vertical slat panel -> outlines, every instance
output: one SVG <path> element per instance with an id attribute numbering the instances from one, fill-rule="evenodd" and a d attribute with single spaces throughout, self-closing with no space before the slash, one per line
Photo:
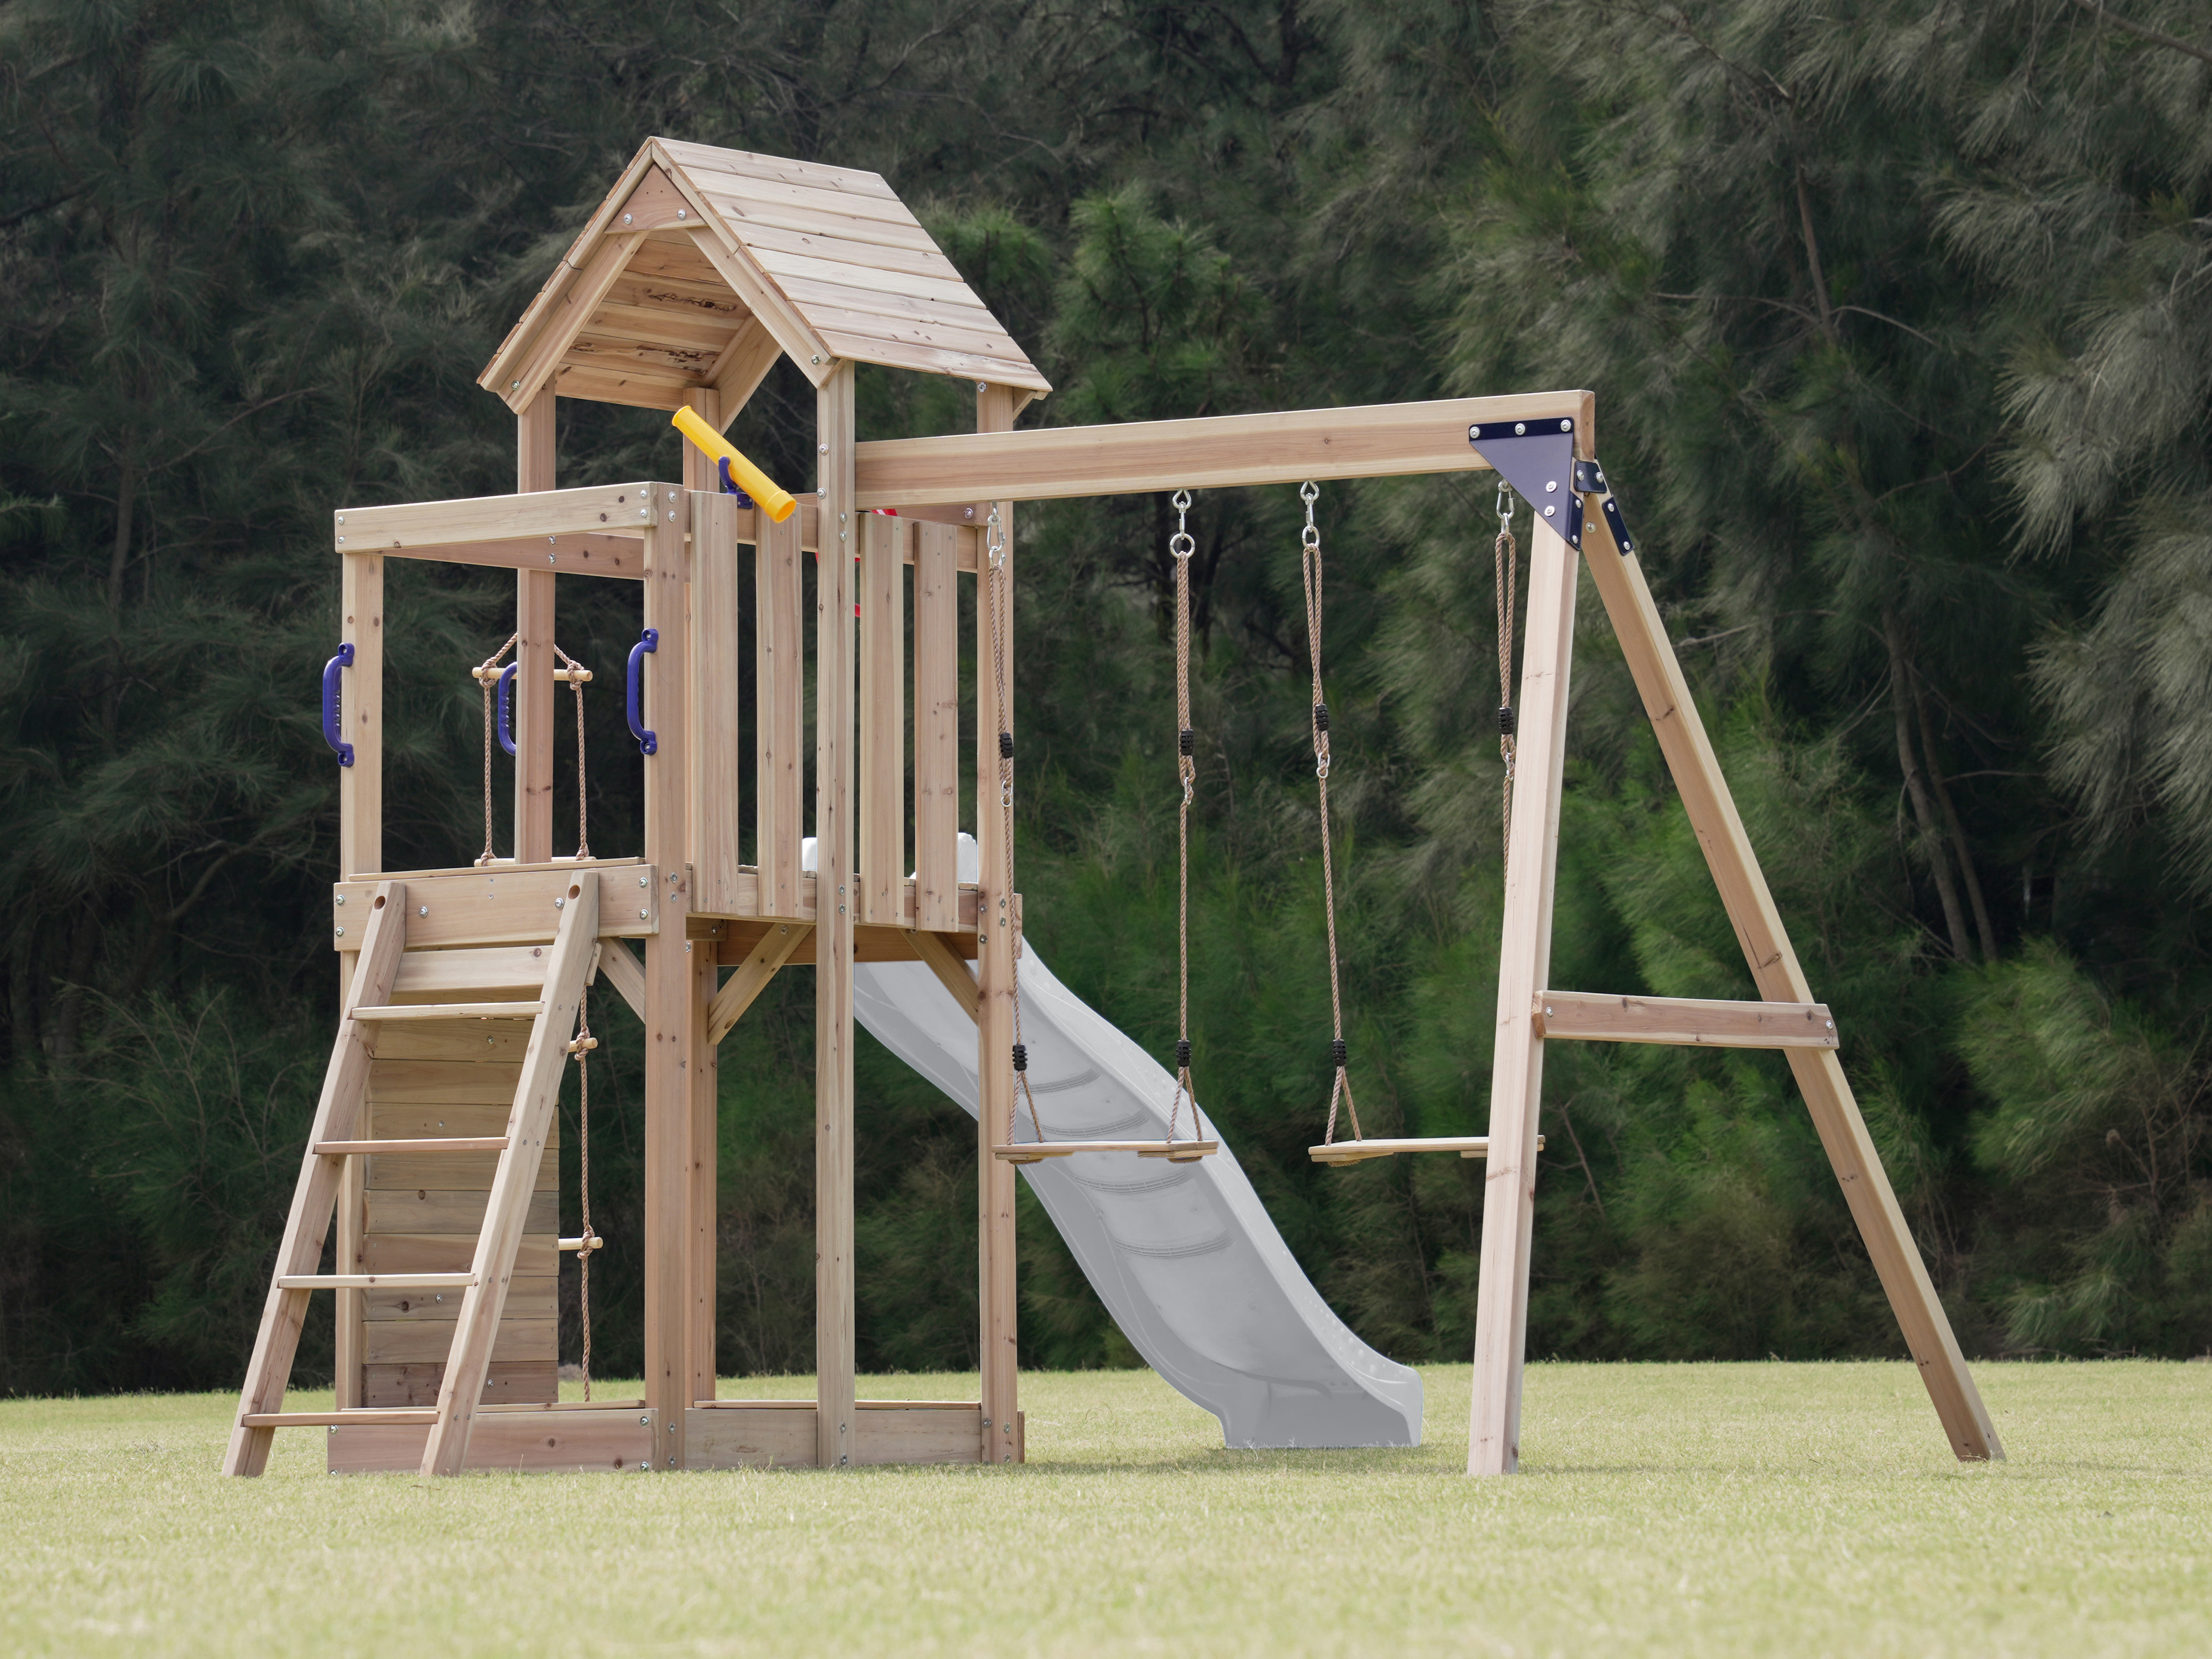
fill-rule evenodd
<path id="1" fill-rule="evenodd" d="M 1011 848 L 1006 845 L 998 787 L 998 734 L 1015 732 L 1011 681 L 1002 706 L 992 671 L 991 602 L 994 586 L 987 568 L 977 576 L 976 793 L 981 867 L 978 888 L 978 1144 L 981 1390 L 988 1462 L 1012 1462 L 1018 1454 L 1014 1168 L 990 1155 L 994 1142 L 1008 1136 L 1014 1084 L 1012 1068 L 1013 947 Z M 998 584 L 1000 641 L 1010 668 L 1014 659 L 1011 593 L 1013 577 L 1012 503 L 998 505 L 1007 550 Z M 1015 394 L 1004 386 L 984 386 L 977 394 L 978 431 L 1005 431 L 1012 428 Z"/>
<path id="2" fill-rule="evenodd" d="M 818 564 L 816 721 L 817 923 L 814 936 L 816 970 L 817 1463 L 823 1468 L 846 1467 L 854 1452 L 856 1335 L 854 1264 L 854 913 L 848 890 L 853 883 L 855 682 L 854 567 L 850 538 L 854 459 L 854 366 L 842 362 L 817 391 L 817 435 L 821 454 L 823 555 Z"/>
<path id="3" fill-rule="evenodd" d="M 733 496 L 701 491 L 691 495 L 694 529 L 693 574 L 690 621 L 692 673 L 690 811 L 696 884 L 693 908 L 711 914 L 735 915 L 741 858 L 740 742 L 740 691 L 743 651 L 739 629 L 738 509 Z"/>
<path id="4" fill-rule="evenodd" d="M 957 561 L 959 529 L 951 525 L 921 520 L 915 526 L 915 810 L 917 929 L 938 932 L 957 931 L 957 837 L 960 801 L 957 582 Z"/>
<path id="5" fill-rule="evenodd" d="M 343 559 L 341 640 L 355 645 L 355 664 L 342 672 L 340 726 L 343 740 L 354 744 L 355 764 L 340 769 L 340 877 L 379 873 L 381 864 L 381 765 L 384 561 L 380 556 L 346 555 Z M 363 1309 L 360 1292 L 341 1291 L 336 1294 L 335 1374 L 337 1402 L 341 1407 L 360 1403 Z M 337 1242 L 342 1260 L 359 1246 L 362 1183 L 358 1160 L 349 1160 L 341 1176 L 337 1214 Z M 355 952 L 340 952 L 341 1007 L 345 1006 Z"/>
<path id="6" fill-rule="evenodd" d="M 763 520 L 759 526 L 756 592 L 757 629 L 757 854 L 759 872 L 759 915 L 795 916 L 799 911 L 801 866 L 804 696 L 799 517 L 796 513 L 780 526 Z"/>
<path id="7" fill-rule="evenodd" d="M 860 842 L 858 871 L 860 922 L 904 926 L 905 827 L 904 704 L 904 544 L 912 532 L 906 520 L 870 514 L 860 517 Z"/>

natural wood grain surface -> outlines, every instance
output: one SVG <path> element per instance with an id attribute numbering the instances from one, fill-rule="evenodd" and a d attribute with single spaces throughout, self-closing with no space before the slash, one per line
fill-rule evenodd
<path id="1" fill-rule="evenodd" d="M 1833 1048 L 1838 1033 L 1829 1008 L 1819 1003 L 1748 1002 L 1598 994 L 1547 989 L 1535 998 L 1534 1016 L 1538 1035 L 1546 1038 L 1693 1046 Z"/>

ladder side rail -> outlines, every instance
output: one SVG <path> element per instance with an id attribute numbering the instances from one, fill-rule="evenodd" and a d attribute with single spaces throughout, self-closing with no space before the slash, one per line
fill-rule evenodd
<path id="1" fill-rule="evenodd" d="M 452 1348 L 441 1382 L 437 1418 L 424 1448 L 422 1475 L 459 1474 L 465 1462 L 469 1437 L 485 1382 L 500 1322 L 558 1097 L 561 1079 L 596 941 L 599 872 L 579 870 L 554 937 L 543 1010 L 532 1027 L 507 1125 L 507 1141 L 493 1177 L 472 1269 L 475 1283 L 464 1292 Z"/>
<path id="2" fill-rule="evenodd" d="M 405 884 L 394 881 L 376 884 L 367 928 L 351 978 L 290 1207 L 272 1270 L 270 1287 L 241 1391 L 238 1417 L 227 1447 L 222 1471 L 228 1475 L 257 1476 L 264 1471 L 275 1430 L 246 1424 L 246 1418 L 276 1412 L 282 1405 L 311 1292 L 305 1289 L 287 1289 L 278 1282 L 288 1275 L 312 1274 L 317 1270 L 338 1195 L 345 1160 L 317 1154 L 317 1143 L 352 1139 L 366 1096 L 371 1055 L 370 1030 L 353 1018 L 354 1007 L 384 1000 L 396 978 L 405 941 Z"/>

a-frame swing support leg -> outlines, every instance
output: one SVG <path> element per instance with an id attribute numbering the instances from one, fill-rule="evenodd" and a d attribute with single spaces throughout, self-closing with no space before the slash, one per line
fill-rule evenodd
<path id="1" fill-rule="evenodd" d="M 1507 1474 L 1517 1466 L 1534 1187 L 1533 1146 L 1540 1103 L 1542 1041 L 1530 1027 L 1534 993 L 1544 988 L 1548 953 L 1575 565 L 1563 542 L 1539 526 L 1533 554 L 1520 760 L 1509 865 L 1477 1328 L 1469 1473 Z M 1766 1001 L 1812 1002 L 1812 993 L 1778 913 L 1635 556 L 1621 552 L 1603 515 L 1588 514 L 1584 532 L 1589 569 L 1760 994 Z M 1963 1462 L 2002 1458 L 2001 1446 L 1834 1051 L 1792 1048 L 1786 1054 L 1886 1293 L 1955 1455 Z M 1549 738 L 1540 749 L 1528 740 L 1540 728 Z"/>

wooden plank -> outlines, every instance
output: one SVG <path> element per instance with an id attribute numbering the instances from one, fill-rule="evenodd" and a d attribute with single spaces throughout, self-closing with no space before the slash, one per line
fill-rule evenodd
<path id="1" fill-rule="evenodd" d="M 495 388 L 518 414 L 535 402 L 576 332 L 584 325 L 643 240 L 642 234 L 634 231 L 602 239 L 544 312 L 527 349 L 504 387 Z"/>
<path id="2" fill-rule="evenodd" d="M 749 1468 L 817 1468 L 816 1402 L 795 1401 L 793 1409 L 714 1407 L 688 1408 L 686 1468 L 698 1469 Z"/>
<path id="3" fill-rule="evenodd" d="M 380 1154 L 416 1154 L 501 1152 L 506 1147 L 504 1135 L 401 1139 L 362 1139 L 318 1143 L 313 1148 L 317 1156 L 369 1156 Z"/>
<path id="4" fill-rule="evenodd" d="M 890 185 L 873 173 L 705 145 L 658 137 L 649 142 L 652 148 L 664 153 L 698 179 L 714 173 L 740 179 L 760 179 L 811 185 L 862 195 L 892 196 Z"/>
<path id="5" fill-rule="evenodd" d="M 689 1191 L 686 1212 L 689 1258 L 685 1281 L 688 1321 L 684 1340 L 686 1400 L 713 1395 L 716 1387 L 716 1276 L 718 1237 L 719 1054 L 709 1031 L 708 1010 L 717 991 L 718 965 L 711 946 L 687 943 L 690 967 L 687 1073 L 690 1089 Z"/>
<path id="6" fill-rule="evenodd" d="M 672 380 L 688 389 L 704 389 L 704 376 L 720 354 L 720 342 L 707 346 L 654 343 L 629 333 L 604 334 L 587 329 L 573 343 L 564 363 L 590 369 L 604 368 L 627 375 L 641 374 Z"/>
<path id="7" fill-rule="evenodd" d="M 655 500 L 674 486 L 644 482 L 416 503 L 346 507 L 334 513 L 334 545 L 339 553 L 390 553 L 415 546 L 575 534 L 640 533 L 657 522 Z"/>
<path id="8" fill-rule="evenodd" d="M 954 564 L 955 530 L 947 526 L 924 522 L 915 532 L 915 926 L 933 932 L 957 929 L 957 840 L 960 807 L 957 578 Z"/>
<path id="9" fill-rule="evenodd" d="M 1761 996 L 1772 1002 L 1809 1004 L 1812 994 L 1755 857 L 1637 559 L 1620 553 L 1601 514 L 1589 514 L 1585 532 L 1586 560 Z M 1963 1462 L 2002 1458 L 2003 1451 L 1834 1050 L 1792 1048 L 1785 1054 L 1954 1453 Z"/>
<path id="10" fill-rule="evenodd" d="M 515 676 L 511 704 L 516 753 L 513 782 L 513 845 L 518 862 L 543 861 L 552 857 L 554 656 L 556 575 L 534 565 L 517 571 Z M 531 495 L 556 489 L 556 397 L 550 386 L 542 386 L 517 415 L 517 493 Z"/>
<path id="11" fill-rule="evenodd" d="M 623 1407 L 575 1413 L 484 1412 L 477 1416 L 464 1467 L 471 1472 L 493 1470 L 532 1473 L 626 1473 L 636 1471 L 650 1459 L 653 1434 L 650 1411 Z M 327 1466 L 332 1474 L 408 1473 L 416 1470 L 430 1455 L 428 1443 L 435 1431 L 412 1426 L 348 1426 L 336 1427 L 328 1436 Z"/>
<path id="12" fill-rule="evenodd" d="M 395 1003 L 455 1000 L 459 994 L 477 992 L 485 1000 L 532 997 L 544 986 L 548 945 L 532 944 L 410 951 L 403 958 L 391 998 Z"/>
<path id="13" fill-rule="evenodd" d="M 867 514 L 860 519 L 860 674 L 858 921 L 884 926 L 899 924 L 908 869 L 904 838 L 907 817 L 904 701 L 904 556 L 912 529 L 895 518 Z"/>
<path id="14" fill-rule="evenodd" d="M 364 1290 L 365 1318 L 371 1321 L 455 1323 L 460 1309 L 460 1296 L 432 1287 L 428 1291 L 368 1288 Z M 547 1324 L 557 1318 L 558 1278 L 553 1274 L 526 1275 L 517 1273 L 511 1282 L 502 1317 L 506 1322 Z"/>
<path id="15" fill-rule="evenodd" d="M 1015 568 L 1012 501 L 997 503 L 1006 546 L 998 581 L 985 574 L 976 580 L 975 800 L 978 807 L 977 960 L 979 1280 L 981 1401 L 988 1448 L 984 1462 L 1011 1462 L 1018 1400 L 1014 1168 L 993 1156 L 994 1145 L 1008 1139 L 1014 1097 L 1011 1056 L 1015 936 L 1011 909 L 1012 852 L 1000 803 L 998 736 L 1016 732 L 1016 710 L 1003 703 L 992 672 L 993 606 L 998 605 L 999 649 L 1009 664 L 1017 661 L 1012 600 Z M 988 441 L 1012 428 L 1013 395 L 1004 385 L 986 385 L 977 392 L 977 435 Z"/>
<path id="16" fill-rule="evenodd" d="M 507 1136 L 489 1192 L 483 1227 L 473 1266 L 477 1283 L 465 1292 L 441 1391 L 438 1421 L 428 1436 L 421 1469 L 424 1476 L 456 1474 L 464 1467 L 475 1412 L 496 1342 L 507 1340 L 501 1314 L 538 1177 L 548 1128 L 554 1116 L 568 1038 L 573 1031 L 595 939 L 587 919 L 596 915 L 598 872 L 578 871 L 555 940 L 545 988 L 545 1012 L 531 1033 Z M 383 1337 L 373 1331 L 368 1340 L 372 1359 L 420 1358 L 428 1356 L 374 1352 Z"/>
<path id="17" fill-rule="evenodd" d="M 639 538 L 611 534 L 568 534 L 453 543 L 420 544 L 388 552 L 392 558 L 637 580 L 643 575 Z"/>
<path id="18" fill-rule="evenodd" d="M 935 246 L 933 238 L 902 209 L 896 215 L 871 210 L 866 203 L 819 195 L 803 198 L 795 195 L 779 198 L 765 198 L 720 180 L 702 181 L 704 198 L 729 232 L 740 244 L 746 242 L 756 225 L 791 230 L 817 230 L 854 242 L 908 249 Z"/>
<path id="19" fill-rule="evenodd" d="M 1547 990 L 1538 994 L 1534 1016 L 1539 1036 L 1589 1041 L 1757 1048 L 1835 1048 L 1838 1040 L 1831 1011 L 1820 1003 L 1758 1002 L 1655 998 Z"/>
<path id="20" fill-rule="evenodd" d="M 862 443 L 856 456 L 860 507 L 969 501 L 993 497 L 1018 501 L 1346 478 L 1480 471 L 1487 465 L 1468 442 L 1468 426 L 1480 420 L 1573 416 L 1586 425 L 1589 393 L 1573 392 L 1109 425 L 991 432 Z"/>
<path id="21" fill-rule="evenodd" d="M 364 1194 L 366 1246 L 374 1255 L 373 1236 L 382 1234 L 437 1234 L 479 1236 L 487 1212 L 486 1189 L 429 1188 L 369 1189 Z M 559 1226 L 557 1192 L 534 1193 L 523 1230 L 530 1235 L 556 1236 Z"/>
<path id="22" fill-rule="evenodd" d="M 957 351 L 921 344 L 892 341 L 825 325 L 817 331 L 827 347 L 839 357 L 909 369 L 922 373 L 974 379 L 986 378 L 1013 385 L 1042 383 L 1043 376 L 1023 361 L 979 351 Z"/>
<path id="23" fill-rule="evenodd" d="M 380 1409 L 366 1408 L 327 1412 L 293 1412 L 251 1415 L 242 1419 L 246 1426 L 268 1428 L 380 1425 L 413 1423 L 427 1424 L 435 1418 L 434 1409 Z"/>
<path id="24" fill-rule="evenodd" d="M 276 1281 L 280 1288 L 313 1290 L 370 1290 L 381 1286 L 387 1289 L 430 1291 L 465 1289 L 477 1282 L 473 1273 L 463 1273 L 390 1275 L 368 1274 L 279 1274 Z"/>
<path id="25" fill-rule="evenodd" d="M 468 1271 L 473 1260 L 477 1232 L 472 1229 L 464 1233 L 366 1233 L 358 1265 L 364 1271 L 384 1273 Z M 556 1243 L 553 1234 L 526 1233 L 516 1258 L 515 1280 L 552 1277 L 559 1272 Z"/>
<path id="26" fill-rule="evenodd" d="M 698 282 L 644 269 L 645 259 L 635 260 L 609 291 L 600 314 L 647 314 L 662 319 L 687 319 L 701 329 L 719 331 L 725 337 L 750 319 L 751 314 L 703 259 L 696 259 L 702 277 Z"/>
<path id="27" fill-rule="evenodd" d="M 996 1145 L 991 1149 L 994 1159 L 1016 1165 L 1052 1158 L 1094 1153 L 1133 1154 L 1140 1157 L 1163 1158 L 1171 1162 L 1192 1162 L 1219 1152 L 1219 1142 L 1210 1139 L 1193 1139 L 1171 1142 L 1155 1140 L 1106 1140 L 1052 1142 L 1022 1141 Z"/>
<path id="28" fill-rule="evenodd" d="M 828 349 L 802 314 L 744 252 L 724 244 L 720 228 L 690 232 L 696 247 L 735 294 L 777 340 L 781 349 L 818 389 L 832 369 Z"/>
<path id="29" fill-rule="evenodd" d="M 501 1152 L 440 1153 L 418 1155 L 380 1153 L 369 1158 L 365 1178 L 368 1191 L 402 1190 L 437 1187 L 451 1189 L 488 1188 L 496 1174 Z M 535 1183 L 536 1190 L 558 1192 L 560 1173 L 555 1162 L 542 1161 Z"/>
<path id="30" fill-rule="evenodd" d="M 800 550 L 796 514 L 782 525 L 762 528 L 757 556 L 755 657 L 757 681 L 756 846 L 761 884 L 755 913 L 788 916 L 799 914 L 803 813 L 804 677 Z"/>
<path id="31" fill-rule="evenodd" d="M 615 221 L 625 230 L 646 231 L 668 225 L 693 222 L 696 218 L 685 196 L 659 166 L 649 166 L 621 204 Z"/>
<path id="32" fill-rule="evenodd" d="M 1533 527 L 1523 669 L 1518 704 L 1520 732 L 1506 872 L 1479 1278 L 1468 1468 L 1471 1474 L 1510 1473 L 1516 1468 L 1544 1048 L 1531 1017 L 1534 994 L 1547 983 L 1577 578 L 1573 555 L 1558 535 L 1539 522 Z"/>
<path id="33" fill-rule="evenodd" d="M 519 1060 L 483 1062 L 470 1060 L 389 1060 L 376 1058 L 370 1066 L 368 1095 L 374 1131 L 380 1136 L 402 1135 L 411 1132 L 390 1127 L 404 1120 L 408 1108 L 470 1105 L 497 1109 L 497 1120 L 502 1123 L 519 1078 Z M 416 1113 L 421 1121 L 428 1121 L 429 1113 Z"/>
<path id="34" fill-rule="evenodd" d="M 831 524 L 838 526 L 836 551 L 825 550 L 817 566 L 815 799 L 817 911 L 813 942 L 816 956 L 817 1448 L 821 1467 L 846 1467 L 852 1458 L 857 1322 L 854 1277 L 855 1152 L 854 930 L 858 899 L 854 856 L 856 799 L 854 562 L 849 552 L 859 546 L 852 507 L 856 371 L 846 362 L 817 390 L 817 431 L 825 544 Z"/>
<path id="35" fill-rule="evenodd" d="M 372 1364 L 443 1363 L 439 1400 L 441 1409 L 453 1389 L 451 1351 L 463 1326 L 459 1319 L 439 1322 L 374 1321 L 365 1323 L 364 1360 Z M 525 1363 L 552 1352 L 558 1335 L 555 1322 L 501 1319 L 477 1334 L 471 1330 L 475 1352 L 489 1357 L 478 1362 Z M 480 1404 L 482 1380 L 477 1384 Z"/>
<path id="36" fill-rule="evenodd" d="M 313 1273 L 319 1265 L 339 1188 L 339 1165 L 305 1150 L 240 1398 L 239 1418 L 280 1410 L 308 1302 L 307 1291 L 283 1289 L 274 1281 L 282 1275 Z M 349 1138 L 361 1115 L 371 1056 L 367 1030 L 352 1018 L 349 1007 L 343 1009 L 307 1143 Z M 371 902 L 367 938 L 346 994 L 355 1006 L 364 997 L 381 997 L 388 990 L 406 943 L 405 883 L 380 884 Z M 258 1475 L 264 1470 L 273 1431 L 239 1426 L 230 1437 L 222 1467 L 226 1475 Z"/>
<path id="37" fill-rule="evenodd" d="M 972 1019 L 979 1018 L 981 998 L 976 978 L 941 933 L 916 931 L 908 935 L 918 957 L 925 962 Z"/>
<path id="38" fill-rule="evenodd" d="M 691 1194 L 695 1159 L 714 1158 L 713 1146 L 696 1146 L 690 1066 L 698 1039 L 694 957 L 685 928 L 696 896 L 686 869 L 690 724 L 687 698 L 693 683 L 685 617 L 690 569 L 680 525 L 653 542 L 645 622 L 660 631 L 651 707 L 660 737 L 659 752 L 645 762 L 646 852 L 662 869 L 664 931 L 645 946 L 643 1022 L 646 1044 L 643 1251 L 645 1261 L 643 1356 L 646 1395 L 657 1417 L 657 1455 L 663 1467 L 681 1468 L 684 1404 L 691 1397 L 687 1345 L 692 1327 Z"/>
<path id="39" fill-rule="evenodd" d="M 776 253 L 806 256 L 838 267 L 939 278 L 961 279 L 957 267 L 933 242 L 929 246 L 849 239 L 836 230 L 787 228 L 753 219 L 744 226 L 743 239 L 757 262 L 775 274 L 769 260 Z"/>
<path id="40" fill-rule="evenodd" d="M 563 901 L 578 870 L 601 871 L 596 934 L 601 938 L 648 936 L 659 928 L 658 867 L 632 859 L 579 864 L 564 861 L 555 867 L 519 871 L 511 866 L 444 874 L 410 875 L 410 944 L 422 950 L 550 940 L 562 918 L 554 901 Z M 344 880 L 332 886 L 333 945 L 341 951 L 358 947 L 360 919 L 373 884 Z"/>
<path id="41" fill-rule="evenodd" d="M 687 304 L 625 303 L 623 298 L 624 289 L 652 285 L 635 282 L 618 284 L 592 319 L 584 338 L 629 338 L 648 348 L 702 353 L 710 363 L 728 344 L 739 328 L 750 320 L 750 314 L 731 300 L 717 301 L 706 308 Z"/>
<path id="42" fill-rule="evenodd" d="M 380 1407 L 435 1406 L 444 1370 L 443 1355 L 435 1362 L 384 1363 L 362 1368 L 363 1405 Z M 552 1345 L 548 1343 L 542 1356 L 522 1361 L 495 1362 L 489 1367 L 481 1401 L 485 1406 L 539 1403 L 553 1398 L 558 1391 Z M 408 1466 L 410 1471 L 419 1464 L 419 1450 L 415 1462 Z"/>
<path id="43" fill-rule="evenodd" d="M 715 1045 L 728 1033 L 802 942 L 811 942 L 813 929 L 801 923 L 773 924 L 743 960 L 732 977 L 713 994 L 704 1022 L 708 1042 Z"/>
<path id="44" fill-rule="evenodd" d="M 354 662 L 341 672 L 339 724 L 342 739 L 353 744 L 354 765 L 339 767 L 339 874 L 374 874 L 382 866 L 381 831 L 385 562 L 374 555 L 341 560 L 341 641 L 355 647 Z M 357 1298 L 343 1293 L 337 1298 L 334 1358 L 334 1390 L 340 1405 L 358 1404 L 360 1312 Z M 361 1170 L 349 1166 L 340 1173 L 336 1205 L 337 1245 L 342 1260 L 357 1244 L 360 1220 Z M 365 935 L 364 910 L 372 901 L 365 884 L 355 905 L 356 927 L 333 932 L 333 943 L 342 944 L 348 932 L 357 945 Z M 342 970 L 341 1012 L 351 974 Z"/>
<path id="45" fill-rule="evenodd" d="M 388 1004 L 357 1006 L 354 1015 L 357 1020 L 382 1022 L 535 1018 L 541 1010 L 537 1001 L 506 1000 L 398 1005 Z"/>
<path id="46" fill-rule="evenodd" d="M 592 401 L 669 411 L 684 406 L 687 382 L 664 378 L 643 370 L 618 370 L 610 367 L 586 367 L 565 362 L 556 371 L 553 383 L 559 396 L 581 401 Z"/>
<path id="47" fill-rule="evenodd" d="M 690 750 L 690 778 L 687 792 L 691 823 L 689 852 L 694 868 L 696 905 L 710 911 L 723 912 L 733 900 L 742 860 L 740 691 L 747 653 L 739 626 L 739 574 L 734 497 L 702 490 L 693 496 L 693 578 L 690 618 L 695 728 Z M 697 451 L 685 440 L 687 471 Z"/>
<path id="48" fill-rule="evenodd" d="M 729 920 L 772 919 L 781 921 L 795 920 L 811 922 L 816 920 L 816 877 L 811 872 L 801 873 L 796 905 L 787 915 L 769 905 L 761 872 L 749 866 L 741 869 L 735 884 L 735 900 Z M 976 913 L 976 895 L 974 884 L 964 884 L 958 889 L 957 905 L 959 932 L 973 929 Z M 911 926 L 915 914 L 916 885 L 911 878 L 902 884 L 902 909 L 903 920 L 898 926 Z"/>
<path id="49" fill-rule="evenodd" d="M 924 960 L 917 941 L 924 936 L 941 942 L 949 958 L 972 962 L 977 949 L 973 933 L 922 935 L 908 927 L 855 927 L 854 961 L 860 963 Z M 744 964 L 769 930 L 789 925 L 799 935 L 781 965 L 787 969 L 815 966 L 814 940 L 810 923 L 749 920 L 729 922 L 730 935 L 716 944 L 720 964 L 733 967 Z"/>
<path id="50" fill-rule="evenodd" d="M 857 1443 L 853 1461 L 860 1465 L 923 1464 L 981 1462 L 984 1441 L 980 1406 L 916 1406 L 861 1410 L 855 1413 Z"/>
<path id="51" fill-rule="evenodd" d="M 770 177 L 762 173 L 741 174 L 701 163 L 687 169 L 694 184 L 718 209 L 726 202 L 749 207 L 793 207 L 921 231 L 921 228 L 907 205 L 893 193 L 849 188 L 814 179 Z"/>
<path id="52" fill-rule="evenodd" d="M 864 260 L 765 247 L 750 249 L 757 263 L 793 301 L 805 307 L 811 316 L 820 307 L 925 320 L 940 320 L 1012 343 L 995 318 L 955 271 L 919 272 L 909 269 L 893 270 L 877 268 Z"/>

